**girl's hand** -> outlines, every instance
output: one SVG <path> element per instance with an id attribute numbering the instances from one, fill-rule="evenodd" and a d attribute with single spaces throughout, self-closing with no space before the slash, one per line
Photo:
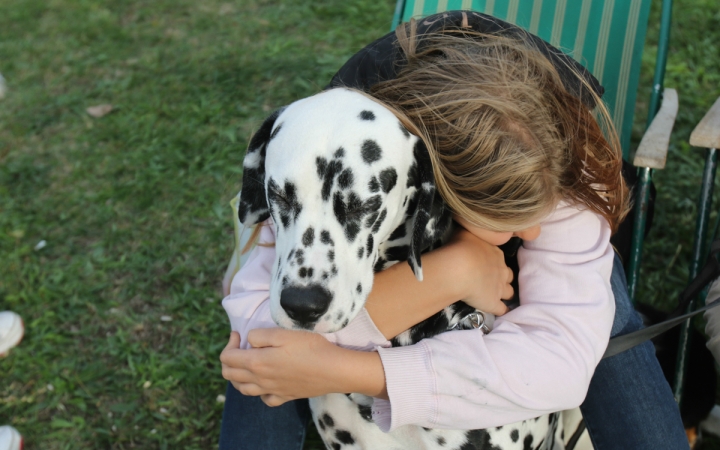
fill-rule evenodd
<path id="1" fill-rule="evenodd" d="M 505 265 L 503 252 L 497 247 L 482 240 L 463 228 L 459 227 L 446 246 L 453 254 L 455 261 L 451 275 L 458 284 L 462 300 L 469 305 L 479 310 L 500 316 L 506 313 L 508 308 L 500 299 L 511 299 L 515 293 L 510 283 L 513 279 L 513 271 Z"/>
<path id="2" fill-rule="evenodd" d="M 313 397 L 333 393 L 356 392 L 375 397 L 386 397 L 384 373 L 379 355 L 374 352 L 359 352 L 343 349 L 332 344 L 320 335 L 308 332 L 272 328 L 250 330 L 248 340 L 253 349 L 239 350 L 240 338 L 238 333 L 232 332 L 227 346 L 220 355 L 223 377 L 234 385 L 243 395 L 260 396 L 268 406 L 278 406 L 293 399 Z"/>

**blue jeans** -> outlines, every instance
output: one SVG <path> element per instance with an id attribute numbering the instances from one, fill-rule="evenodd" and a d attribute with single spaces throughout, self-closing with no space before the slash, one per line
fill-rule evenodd
<path id="1" fill-rule="evenodd" d="M 587 396 L 581 407 L 585 422 L 596 450 L 626 449 L 631 450 L 655 449 L 681 450 L 689 447 L 678 407 L 674 400 L 671 389 L 660 368 L 652 343 L 648 341 L 600 362 L 592 378 Z M 611 279 L 611 283 L 616 303 L 616 310 L 611 337 L 627 334 L 642 328 L 641 318 L 634 310 L 629 299 L 626 280 L 620 260 L 616 254 Z"/>
<path id="2" fill-rule="evenodd" d="M 680 416 L 679 409 L 675 402 L 670 388 L 663 375 L 651 343 L 647 342 L 629 350 L 604 360 L 599 364 L 591 381 L 587 397 L 581 407 L 587 427 L 596 450 L 677 450 L 689 447 Z M 302 450 L 305 432 L 310 415 L 307 399 L 287 403 L 278 408 L 269 408 L 257 397 L 245 397 L 228 384 L 226 399 L 223 415 L 220 442 L 220 450 Z M 612 288 L 615 295 L 616 311 L 611 336 L 626 334 L 642 327 L 641 319 L 630 304 L 625 277 L 620 259 L 616 256 L 611 279 Z"/>

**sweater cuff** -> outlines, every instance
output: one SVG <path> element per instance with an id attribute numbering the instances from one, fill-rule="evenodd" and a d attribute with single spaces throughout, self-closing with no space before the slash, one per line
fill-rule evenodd
<path id="1" fill-rule="evenodd" d="M 358 312 L 356 317 L 344 328 L 334 333 L 328 333 L 324 334 L 325 338 L 329 341 L 341 347 L 352 350 L 365 351 L 369 351 L 373 350 L 377 347 L 389 347 L 391 344 L 378 329 L 370 317 L 365 307 Z"/>
<path id="2" fill-rule="evenodd" d="M 411 424 L 429 427 L 435 422 L 437 407 L 436 389 L 433 374 L 430 351 L 423 342 L 410 346 L 387 348 L 378 348 L 385 373 L 387 389 L 389 400 L 375 399 L 373 405 L 372 413 L 375 422 L 383 432 L 392 431 L 402 426 Z"/>

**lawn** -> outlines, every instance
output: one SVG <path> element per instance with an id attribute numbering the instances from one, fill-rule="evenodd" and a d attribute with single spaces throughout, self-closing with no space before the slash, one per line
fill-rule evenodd
<path id="1" fill-rule="evenodd" d="M 0 102 L 0 310 L 11 309 L 23 315 L 27 327 L 24 342 L 0 363 L 0 424 L 11 423 L 25 435 L 27 449 L 213 448 L 217 443 L 225 384 L 220 375 L 218 357 L 229 332 L 219 286 L 232 246 L 232 224 L 228 202 L 240 187 L 241 161 L 251 133 L 270 110 L 318 91 L 346 59 L 365 44 L 388 31 L 394 5 L 391 0 L 303 0 L 175 1 L 4 0 L 0 5 L 0 71 L 7 80 L 8 94 Z M 680 113 L 666 171 L 657 174 L 659 193 L 655 224 L 647 243 L 640 298 L 667 308 L 686 279 L 703 153 L 687 145 L 689 132 L 720 93 L 720 7 L 715 0 L 677 0 L 667 84 L 680 92 Z M 637 126 L 642 132 L 658 27 L 650 27 Z M 112 113 L 93 118 L 85 108 L 113 104 Z M 312 438 L 306 448 L 321 448 Z"/>

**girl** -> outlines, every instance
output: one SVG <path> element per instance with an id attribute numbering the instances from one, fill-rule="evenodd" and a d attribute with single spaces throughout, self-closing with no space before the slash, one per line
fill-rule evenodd
<path id="1" fill-rule="evenodd" d="M 626 190 L 620 176 L 620 156 L 615 137 L 607 141 L 590 112 L 602 90 L 588 73 L 552 47 L 501 21 L 468 11 L 432 16 L 377 41 L 356 55 L 335 77 L 332 84 L 363 88 L 410 120 L 431 151 L 438 188 L 464 229 L 447 245 L 423 258 L 426 280 L 418 284 L 403 263 L 378 274 L 365 309 L 346 329 L 328 336 L 272 328 L 265 300 L 273 247 L 258 246 L 233 282 L 231 293 L 223 302 L 236 331 L 221 356 L 224 376 L 245 395 L 258 396 L 269 406 L 284 405 L 273 411 L 229 389 L 221 439 L 222 448 L 300 448 L 307 419 L 306 405 L 292 400 L 334 392 L 358 392 L 374 397 L 373 420 L 386 431 L 409 423 L 429 427 L 475 429 L 501 425 L 581 405 L 596 449 L 675 449 L 687 447 L 678 412 L 649 343 L 599 363 L 609 336 L 636 330 L 641 324 L 629 305 L 621 267 L 608 239 L 626 212 Z M 518 254 L 521 306 L 497 319 L 492 333 L 484 336 L 480 330 L 450 332 L 409 347 L 387 348 L 387 340 L 460 298 L 485 311 L 504 313 L 502 299 L 511 297 L 510 278 L 497 248 L 514 234 L 525 240 Z M 378 352 L 358 351 L 360 336 L 371 340 Z M 260 242 L 273 243 L 272 225 L 260 229 Z M 608 117 L 600 104 L 600 119 Z"/>

